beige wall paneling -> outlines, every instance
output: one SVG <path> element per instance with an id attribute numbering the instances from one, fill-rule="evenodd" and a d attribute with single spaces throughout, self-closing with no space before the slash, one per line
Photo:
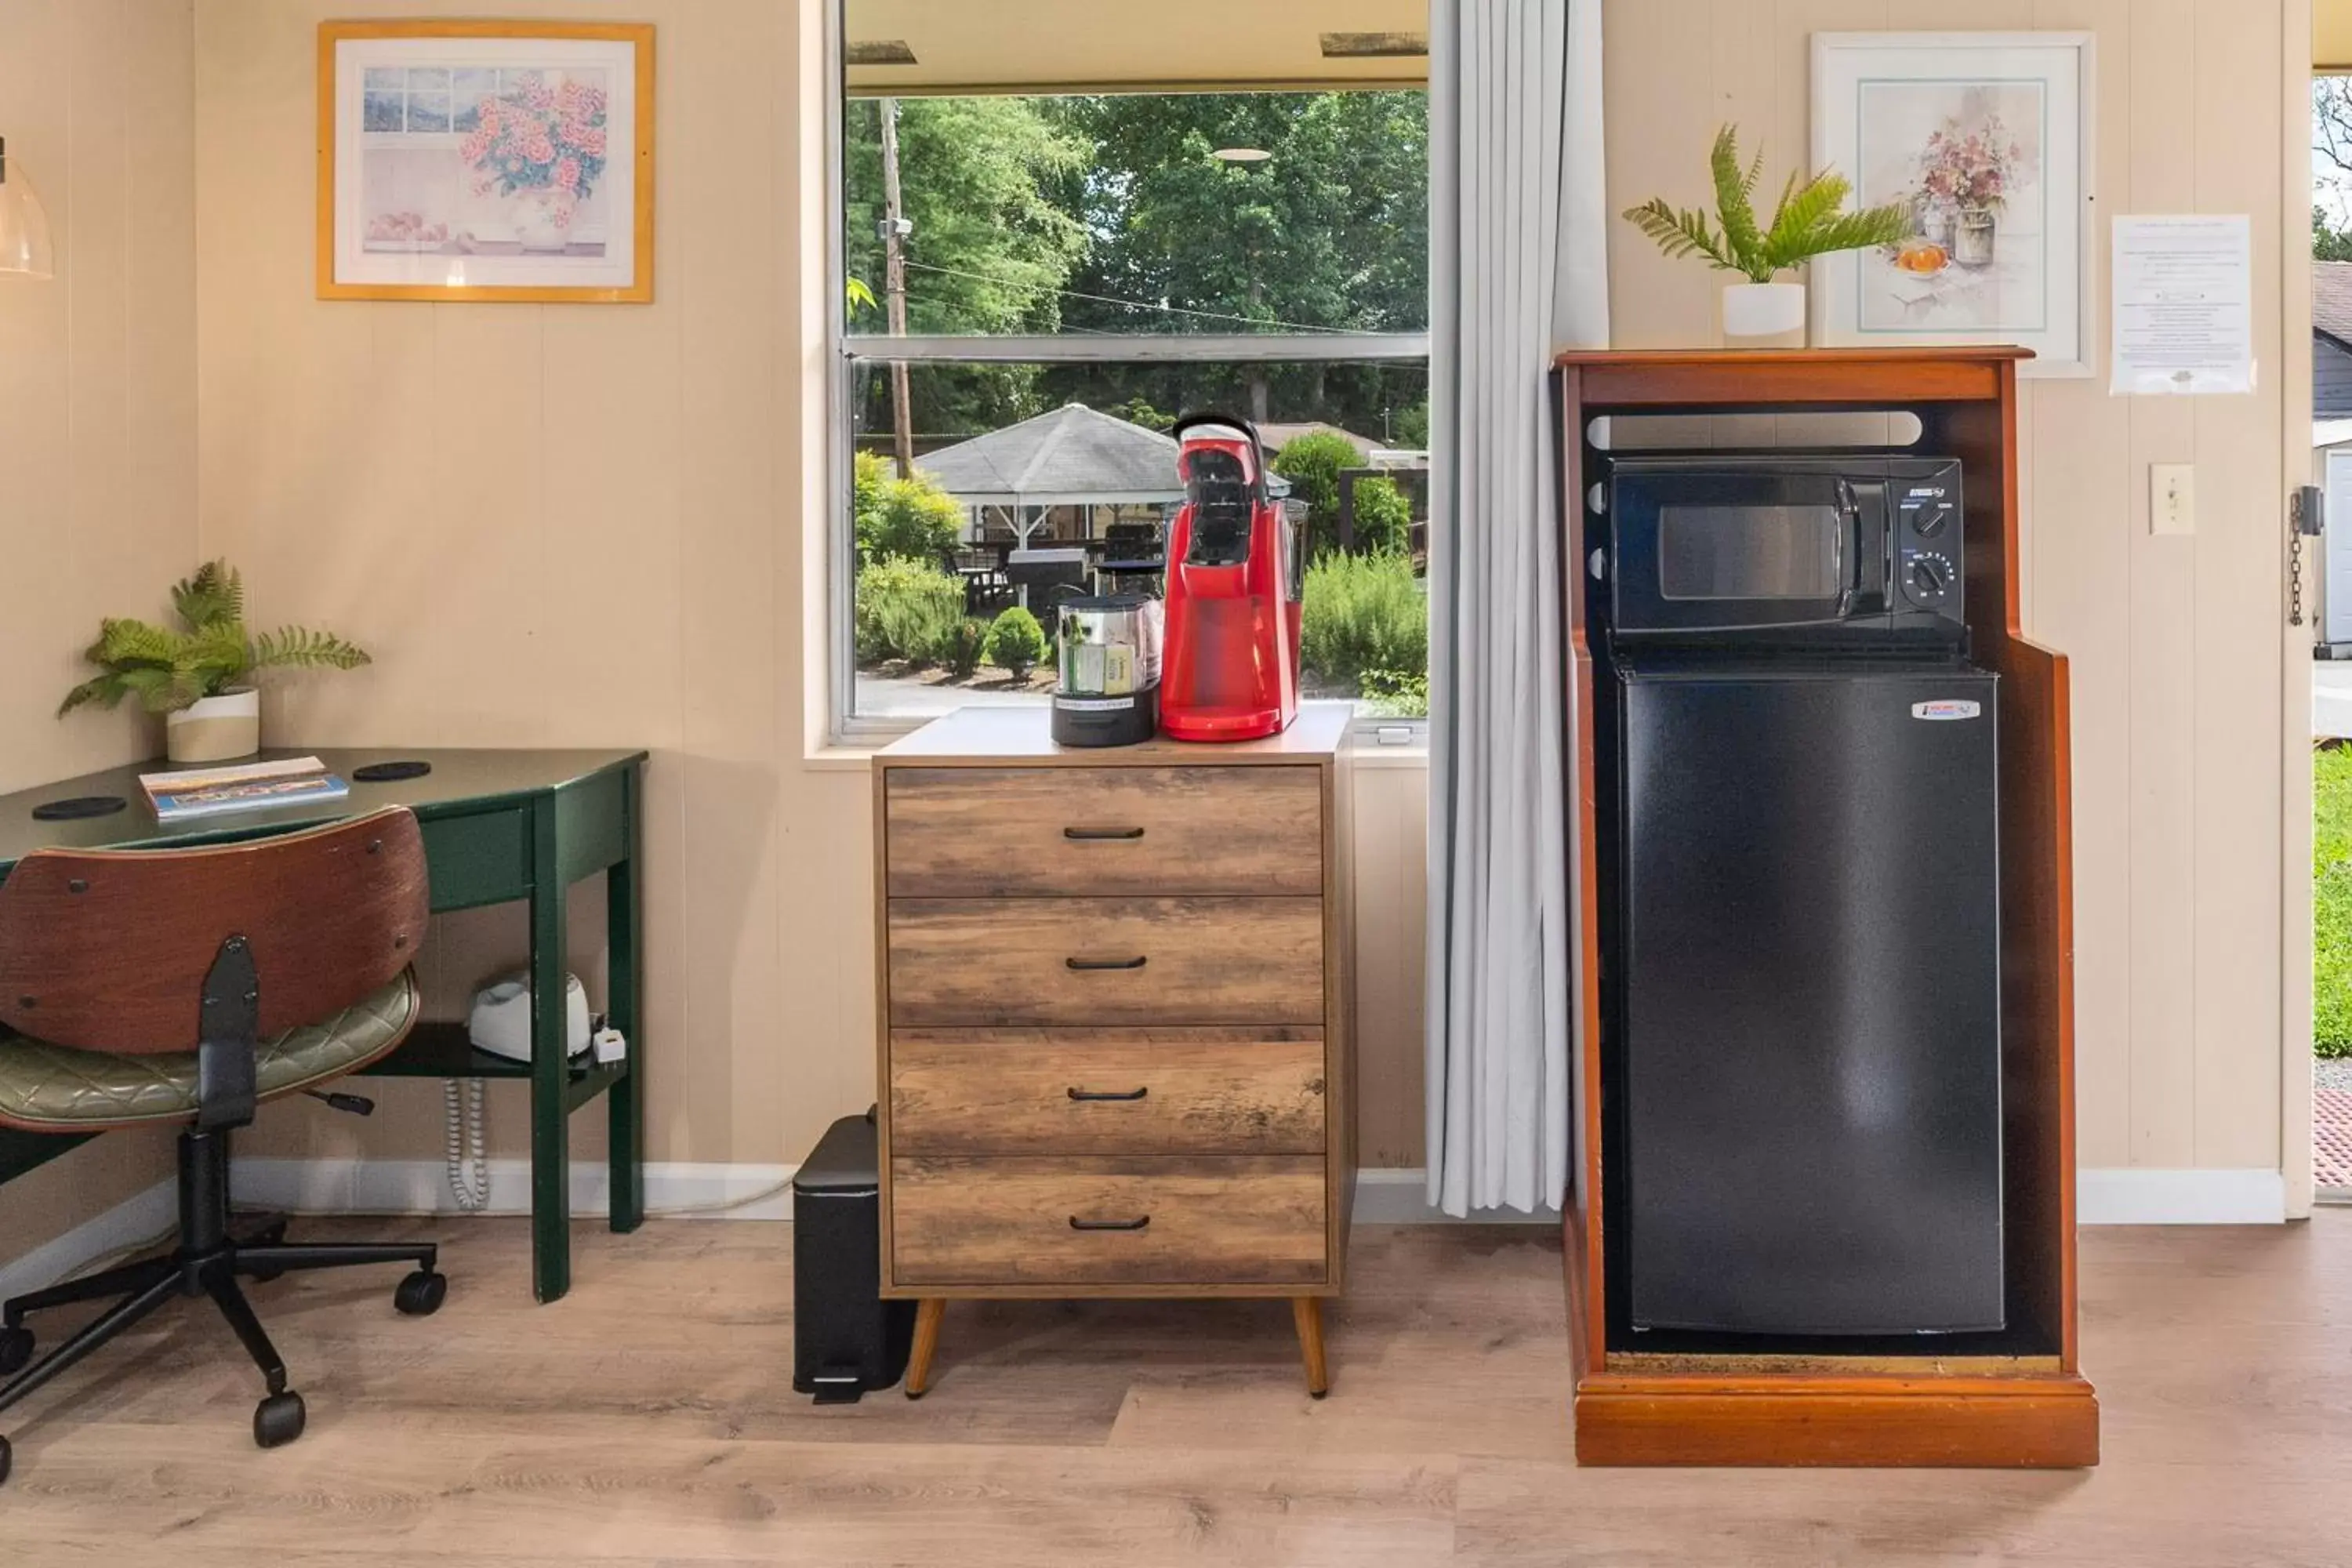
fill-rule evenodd
<path id="1" fill-rule="evenodd" d="M 59 267 L 53 281 L 0 280 L 0 447 L 5 447 L 6 483 L 0 487 L 0 552 L 12 585 L 1 627 L 0 789 L 12 790 L 148 755 L 157 738 L 153 722 L 131 711 L 51 718 L 59 695 L 84 675 L 79 656 L 104 614 L 160 614 L 168 584 L 194 564 L 194 305 L 189 262 L 193 237 L 191 21 L 189 0 L 0 0 L 0 133 L 7 136 L 12 167 L 37 184 L 51 222 Z M 19 1257 L 171 1175 L 170 1140 L 149 1134 L 116 1134 L 75 1151 L 0 1191 L 0 1262 Z"/>
<path id="2" fill-rule="evenodd" d="M 1613 0 L 1607 9 L 1611 208 L 1658 193 L 1685 204 L 1700 198 L 1706 142 L 1717 122 L 1736 119 L 1775 172 L 1809 151 L 1809 35 L 1836 29 L 2084 29 L 2097 37 L 2095 348 L 2105 354 L 2107 219 L 2121 212 L 2250 212 L 2256 236 L 2257 339 L 2263 391 L 2248 399 L 2116 399 L 2098 378 L 2027 383 L 2022 418 L 2028 626 L 2073 658 L 2075 696 L 2077 1009 L 2081 1160 L 2085 1166 L 2269 1167 L 2280 1161 L 2281 958 L 2298 890 L 2282 886 L 2282 800 L 2303 813 L 2279 773 L 2281 715 L 2295 712 L 2277 654 L 2282 381 L 2299 373 L 2279 331 L 2284 126 L 2281 54 L 2307 17 L 2280 0 L 1988 0 L 1961 15 L 1924 0 L 1784 0 L 1748 6 L 1706 0 Z M 1664 260 L 1625 225 L 1612 225 L 1612 314 L 1622 347 L 1718 342 L 1715 277 Z M 2195 461 L 2205 504 L 2193 539 L 2147 535 L 2147 464 Z M 1755 84 L 1769 68 L 1769 102 Z"/>

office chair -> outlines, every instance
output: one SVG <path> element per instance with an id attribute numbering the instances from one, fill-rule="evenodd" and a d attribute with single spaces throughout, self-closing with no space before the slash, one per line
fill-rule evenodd
<path id="1" fill-rule="evenodd" d="M 176 1295 L 209 1295 L 267 1379 L 252 1430 L 263 1448 L 294 1441 L 304 1429 L 306 1409 L 237 1280 L 299 1270 L 402 1262 L 415 1266 L 394 1293 L 397 1310 L 418 1317 L 436 1311 L 447 1291 L 433 1245 L 304 1245 L 284 1242 L 282 1221 L 242 1239 L 230 1232 L 229 1132 L 252 1121 L 257 1103 L 301 1091 L 364 1115 L 373 1106 L 355 1096 L 323 1094 L 318 1086 L 383 1058 L 409 1034 L 420 1008 L 411 962 L 427 922 L 426 868 L 415 816 L 398 807 L 310 832 L 209 847 L 145 852 L 42 850 L 25 857 L 0 885 L 0 1125 L 67 1135 L 157 1123 L 183 1124 L 178 1144 L 179 1237 L 173 1252 L 9 1300 L 0 1307 L 0 1412 L 8 1409 Z M 121 1296 L 105 1312 L 33 1365 L 29 1312 Z M 0 1483 L 8 1477 L 10 1446 L 0 1436 Z"/>

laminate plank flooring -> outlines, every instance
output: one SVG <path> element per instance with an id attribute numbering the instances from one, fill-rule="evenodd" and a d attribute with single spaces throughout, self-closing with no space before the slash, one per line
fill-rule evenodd
<path id="1" fill-rule="evenodd" d="M 2352 1211 L 2327 1210 L 2306 1226 L 2085 1232 L 2084 1340 L 2105 1412 L 2105 1464 L 2089 1472 L 1580 1470 L 1571 1462 L 1559 1237 L 1540 1227 L 1360 1228 L 1347 1299 L 1329 1307 L 1333 1394 L 1318 1404 L 1300 1386 L 1287 1303 L 957 1303 L 948 1313 L 933 1393 L 820 1409 L 790 1391 L 790 1234 L 776 1224 L 660 1221 L 626 1238 L 581 1226 L 572 1294 L 547 1309 L 530 1302 L 524 1220 L 299 1222 L 299 1237 L 436 1236 L 454 1289 L 438 1318 L 404 1321 L 389 1305 L 394 1275 L 291 1276 L 253 1292 L 311 1411 L 302 1441 L 265 1454 L 247 1436 L 257 1379 L 208 1305 L 185 1302 L 0 1422 L 16 1443 L 16 1476 L 0 1493 L 0 1563 L 30 1568 L 166 1562 L 187 1568 L 369 1568 L 422 1562 L 515 1568 L 841 1564 L 1555 1565 L 1762 1568 L 1948 1563 L 2187 1568 L 2352 1565 Z"/>

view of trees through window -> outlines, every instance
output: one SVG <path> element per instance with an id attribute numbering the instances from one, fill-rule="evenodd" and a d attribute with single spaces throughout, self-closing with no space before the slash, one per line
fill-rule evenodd
<path id="1" fill-rule="evenodd" d="M 1148 590 L 1150 574 L 1119 569 L 1154 557 L 1180 495 L 1169 429 L 1180 415 L 1211 409 L 1251 417 L 1312 523 L 1306 641 L 1309 693 L 1357 697 L 1377 712 L 1426 711 L 1427 363 L 1349 350 L 1366 334 L 1423 334 L 1428 326 L 1427 99 L 1416 90 L 849 99 L 844 110 L 844 310 L 851 363 L 856 712 L 884 717 L 940 711 L 969 701 L 1035 700 L 1053 684 L 1051 658 L 1019 673 L 991 659 L 989 629 L 1007 609 L 1026 608 L 1050 631 L 1052 597 L 1074 592 Z M 1148 338 L 1161 345 L 1148 357 L 1065 353 L 1018 364 L 915 353 L 895 374 L 877 337 Z M 1207 339 L 1283 338 L 1279 360 L 1239 354 Z"/>

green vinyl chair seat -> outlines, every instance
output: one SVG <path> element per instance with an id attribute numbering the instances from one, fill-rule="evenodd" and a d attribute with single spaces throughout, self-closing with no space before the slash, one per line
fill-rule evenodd
<path id="1" fill-rule="evenodd" d="M 123 1056 L 61 1046 L 0 1030 L 0 1123 L 35 1131 L 71 1132 L 192 1121 L 197 1110 L 198 1056 L 195 1052 Z M 358 1070 L 383 1058 L 402 1042 L 415 1024 L 422 1004 L 413 971 L 405 970 L 393 981 L 329 1018 L 289 1030 L 256 1047 L 257 1099 L 269 1100 Z"/>

